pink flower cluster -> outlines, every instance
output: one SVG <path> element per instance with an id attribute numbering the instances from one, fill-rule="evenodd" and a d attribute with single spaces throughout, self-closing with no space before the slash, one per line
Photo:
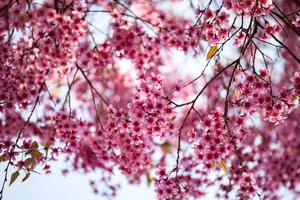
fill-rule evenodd
<path id="1" fill-rule="evenodd" d="M 255 190 L 253 186 L 255 183 L 255 179 L 254 179 L 252 174 L 245 172 L 242 175 L 242 179 L 240 185 L 240 194 L 242 199 L 245 198 L 249 198 L 255 194 Z"/>
<path id="2" fill-rule="evenodd" d="M 224 2 L 224 6 L 229 9 L 232 9 L 241 15 L 242 13 L 246 14 L 250 16 L 261 16 L 268 15 L 270 11 L 271 12 L 274 7 L 274 6 L 271 0 L 261 0 L 257 1 L 247 0 L 240 0 L 242 1 L 236 0 L 225 0 Z"/>
<path id="3" fill-rule="evenodd" d="M 278 96 L 273 94 L 273 90 L 271 87 L 271 83 L 268 81 L 269 75 L 268 71 L 262 70 L 260 74 L 254 75 L 249 75 L 243 76 L 239 83 L 238 81 L 236 87 L 236 92 L 234 96 L 234 102 L 235 106 L 240 107 L 243 113 L 248 114 L 252 114 L 259 111 L 264 119 L 276 124 L 283 122 L 287 118 L 286 116 L 290 111 L 293 105 L 291 95 L 291 93 L 287 91 L 282 91 Z"/>
<path id="4" fill-rule="evenodd" d="M 207 168 L 212 168 L 214 161 L 220 161 L 227 158 L 231 152 L 233 147 L 230 145 L 228 132 L 224 128 L 224 124 L 223 113 L 219 111 L 215 110 L 203 120 L 202 128 L 203 130 L 201 134 L 202 136 L 198 144 L 194 148 L 196 154 L 198 159 L 203 160 Z"/>
<path id="5" fill-rule="evenodd" d="M 134 95 L 131 103 L 128 104 L 128 113 L 122 110 L 118 110 L 112 107 L 108 108 L 109 117 L 110 119 L 104 128 L 107 145 L 114 151 L 115 161 L 121 171 L 133 181 L 140 181 L 140 176 L 150 168 L 151 164 L 151 156 L 153 152 L 153 145 L 152 140 L 157 137 L 162 138 L 168 138 L 175 132 L 175 126 L 173 122 L 174 112 L 167 102 L 163 100 L 162 81 L 161 77 L 153 73 L 149 74 L 144 73 L 140 75 L 140 83 L 136 93 Z"/>

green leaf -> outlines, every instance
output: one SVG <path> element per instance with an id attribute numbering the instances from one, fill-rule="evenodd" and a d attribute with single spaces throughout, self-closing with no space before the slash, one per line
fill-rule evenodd
<path id="1" fill-rule="evenodd" d="M 31 157 L 34 159 L 38 158 L 43 156 L 43 154 L 38 150 L 33 151 L 31 153 Z"/>
<path id="2" fill-rule="evenodd" d="M 223 160 L 219 161 L 221 162 L 213 161 L 212 162 L 212 166 L 214 167 L 218 167 L 223 170 L 226 175 L 228 172 L 228 168 L 225 161 Z"/>
<path id="3" fill-rule="evenodd" d="M 291 97 L 292 103 L 295 103 L 297 101 L 298 97 L 297 95 L 292 95 L 292 99 Z"/>
<path id="4" fill-rule="evenodd" d="M 44 143 L 44 149 L 46 153 L 47 155 L 51 144 L 49 143 L 51 142 L 47 141 Z"/>
<path id="5" fill-rule="evenodd" d="M 31 149 L 35 149 L 34 150 L 38 149 L 39 146 L 37 142 L 35 140 L 33 143 L 32 141 L 31 148 Z"/>
<path id="6" fill-rule="evenodd" d="M 22 182 L 26 181 L 29 177 L 30 176 L 30 172 L 26 173 L 26 174 L 22 180 Z"/>
<path id="7" fill-rule="evenodd" d="M 24 161 L 26 166 L 32 165 L 34 162 L 33 158 L 28 158 Z"/>
<path id="8" fill-rule="evenodd" d="M 216 53 L 218 51 L 218 47 L 216 46 L 212 46 L 209 51 L 207 55 L 206 60 L 208 60 L 212 58 Z"/>
<path id="9" fill-rule="evenodd" d="M 48 150 L 50 146 L 50 142 L 48 141 L 46 141 L 44 145 L 44 149 L 47 150 Z"/>
<path id="10" fill-rule="evenodd" d="M 225 161 L 224 160 L 220 160 L 222 161 L 219 163 L 219 166 L 224 172 L 226 175 L 228 172 L 228 168 Z"/>
<path id="11" fill-rule="evenodd" d="M 146 173 L 147 185 L 150 186 L 153 180 L 153 178 L 151 174 L 151 172 L 148 172 Z"/>
<path id="12" fill-rule="evenodd" d="M 15 171 L 11 176 L 10 182 L 9 186 L 13 183 L 15 182 L 19 175 L 20 174 L 19 171 Z"/>
<path id="13" fill-rule="evenodd" d="M 0 156 L 0 162 L 2 162 L 6 160 L 6 155 L 4 154 Z"/>
<path id="14" fill-rule="evenodd" d="M 218 166 L 218 163 L 216 161 L 212 161 L 212 163 L 211 163 L 213 167 L 214 167 Z"/>
<path id="15" fill-rule="evenodd" d="M 172 154 L 172 147 L 170 143 L 170 142 L 167 141 L 162 144 L 160 145 L 162 146 L 160 146 L 163 153 L 168 154 Z"/>

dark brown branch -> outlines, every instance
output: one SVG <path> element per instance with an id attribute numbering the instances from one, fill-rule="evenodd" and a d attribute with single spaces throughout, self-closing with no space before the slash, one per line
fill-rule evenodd
<path id="1" fill-rule="evenodd" d="M 93 85 L 83 70 L 78 64 L 77 62 L 76 65 L 78 69 L 79 69 L 82 74 L 89 85 L 96 93 L 100 98 L 106 106 L 110 105 L 108 103 L 103 97 L 97 90 Z"/>

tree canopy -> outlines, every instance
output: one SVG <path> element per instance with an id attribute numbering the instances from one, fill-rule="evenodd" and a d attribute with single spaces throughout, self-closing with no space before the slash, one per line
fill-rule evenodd
<path id="1" fill-rule="evenodd" d="M 17 181 L 26 181 L 39 166 L 47 173 L 51 173 L 51 165 L 60 155 L 74 166 L 63 170 L 64 175 L 74 171 L 88 173 L 102 172 L 90 184 L 93 192 L 113 199 L 122 185 L 113 181 L 115 171 L 121 172 L 131 184 L 153 183 L 157 199 L 165 200 L 184 199 L 204 199 L 210 188 L 214 188 L 216 199 L 265 199 L 270 200 L 285 199 L 279 191 L 283 187 L 296 198 L 300 198 L 300 113 L 299 106 L 300 84 L 300 0 L 87 0 L 1 0 L 0 5 L 0 163 L 5 169 L 2 177 L 0 199 L 5 199 L 5 187 Z M 189 62 L 178 63 L 179 57 L 193 60 L 192 67 Z"/>

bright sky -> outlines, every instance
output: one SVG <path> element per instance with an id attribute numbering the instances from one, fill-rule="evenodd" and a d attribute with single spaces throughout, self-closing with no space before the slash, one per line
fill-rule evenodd
<path id="1" fill-rule="evenodd" d="M 22 173 L 18 179 L 18 180 L 9 187 L 5 188 L 3 200 L 101 200 L 106 198 L 95 195 L 89 185 L 89 176 L 75 172 L 70 174 L 66 177 L 62 176 L 61 169 L 66 167 L 65 163 L 61 161 L 52 164 L 52 174 L 47 175 L 43 174 L 32 174 L 26 182 L 21 182 L 23 175 Z M 116 180 L 120 180 L 122 183 L 122 188 L 118 194 L 117 198 L 114 198 L 114 200 L 155 200 L 155 195 L 153 187 L 148 187 L 145 182 L 139 186 L 134 186 L 125 183 L 127 182 L 122 176 L 117 174 L 116 176 Z M 3 163 L 0 168 L 2 174 L 4 168 Z"/>

